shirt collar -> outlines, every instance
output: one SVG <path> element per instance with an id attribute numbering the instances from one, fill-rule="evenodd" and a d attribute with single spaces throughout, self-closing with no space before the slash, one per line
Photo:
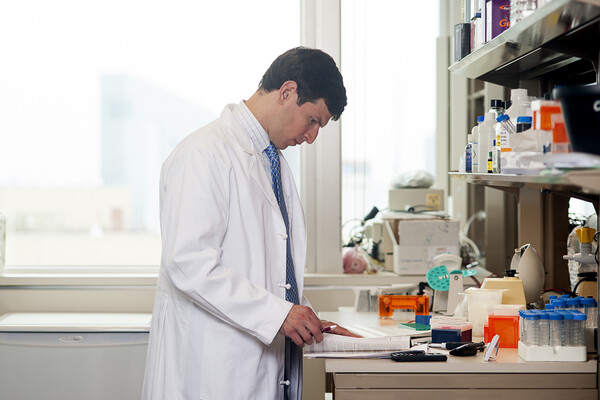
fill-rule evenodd
<path id="1" fill-rule="evenodd" d="M 262 154 L 265 149 L 269 146 L 270 142 L 269 136 L 262 126 L 246 105 L 244 100 L 233 106 L 233 113 L 245 130 L 251 139 L 254 145 L 259 151 Z"/>

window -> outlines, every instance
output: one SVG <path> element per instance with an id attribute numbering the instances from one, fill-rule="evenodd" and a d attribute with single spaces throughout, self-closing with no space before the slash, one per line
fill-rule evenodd
<path id="1" fill-rule="evenodd" d="M 255 91 L 261 76 L 277 54 L 300 44 L 300 1 L 274 0 L 211 2 L 184 0 L 164 2 L 134 0 L 81 2 L 73 0 L 33 0 L 25 2 L 3 2 L 0 8 L 0 48 L 3 58 L 0 68 L 0 136 L 0 210 L 7 218 L 6 266 L 158 265 L 160 261 L 160 241 L 158 221 L 158 181 L 161 163 L 180 139 L 219 115 L 225 105 L 248 97 Z M 287 155 L 297 176 L 299 169 L 299 156 L 294 153 Z M 273 30 L 274 23 L 285 15 L 285 29 Z"/>
<path id="2" fill-rule="evenodd" d="M 380 210 L 387 207 L 389 185 L 398 174 L 418 170 L 423 170 L 435 175 L 435 97 L 436 39 L 438 35 L 438 2 L 431 0 L 420 2 L 402 2 L 394 0 L 350 0 L 341 2 L 341 64 L 349 100 L 342 122 L 342 222 L 361 219 L 376 205 Z M 344 231 L 344 241 L 354 224 L 346 224 Z"/>

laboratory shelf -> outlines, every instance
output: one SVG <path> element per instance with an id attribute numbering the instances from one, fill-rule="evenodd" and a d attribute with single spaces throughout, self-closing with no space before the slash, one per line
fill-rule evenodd
<path id="1" fill-rule="evenodd" d="M 474 79 L 478 79 L 512 88 L 520 87 L 521 80 L 543 79 L 554 84 L 573 83 L 577 81 L 588 82 L 596 75 L 595 65 L 599 64 L 600 40 L 589 40 L 600 35 L 600 0 L 553 0 L 481 47 L 449 67 L 451 72 Z"/>
<path id="2" fill-rule="evenodd" d="M 450 172 L 449 175 L 455 178 L 462 179 L 469 183 L 478 184 L 505 190 L 525 188 L 554 191 L 579 193 L 583 195 L 588 194 L 596 195 L 600 193 L 600 170 L 594 169 L 592 170 L 577 170 L 571 171 L 558 175 L 530 175 L 467 173 Z"/>

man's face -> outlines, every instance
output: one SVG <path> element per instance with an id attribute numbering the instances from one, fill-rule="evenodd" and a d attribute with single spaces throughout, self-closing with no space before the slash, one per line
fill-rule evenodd
<path id="1" fill-rule="evenodd" d="M 310 144 L 314 142 L 318 134 L 319 129 L 327 124 L 332 117 L 328 110 L 323 99 L 319 99 L 315 102 L 307 102 L 298 107 L 297 102 L 297 95 L 294 89 L 289 93 L 284 94 L 283 102 L 271 130 L 268 132 L 270 139 L 278 149 L 284 149 L 290 146 L 294 146 L 306 142 Z"/>

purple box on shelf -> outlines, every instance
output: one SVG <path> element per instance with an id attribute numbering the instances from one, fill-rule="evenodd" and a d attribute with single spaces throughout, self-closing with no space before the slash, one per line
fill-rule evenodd
<path id="1" fill-rule="evenodd" d="M 510 14 L 510 0 L 488 0 L 485 4 L 486 9 L 485 12 L 485 21 L 486 42 L 491 40 L 500 34 L 505 30 L 509 28 Z"/>

